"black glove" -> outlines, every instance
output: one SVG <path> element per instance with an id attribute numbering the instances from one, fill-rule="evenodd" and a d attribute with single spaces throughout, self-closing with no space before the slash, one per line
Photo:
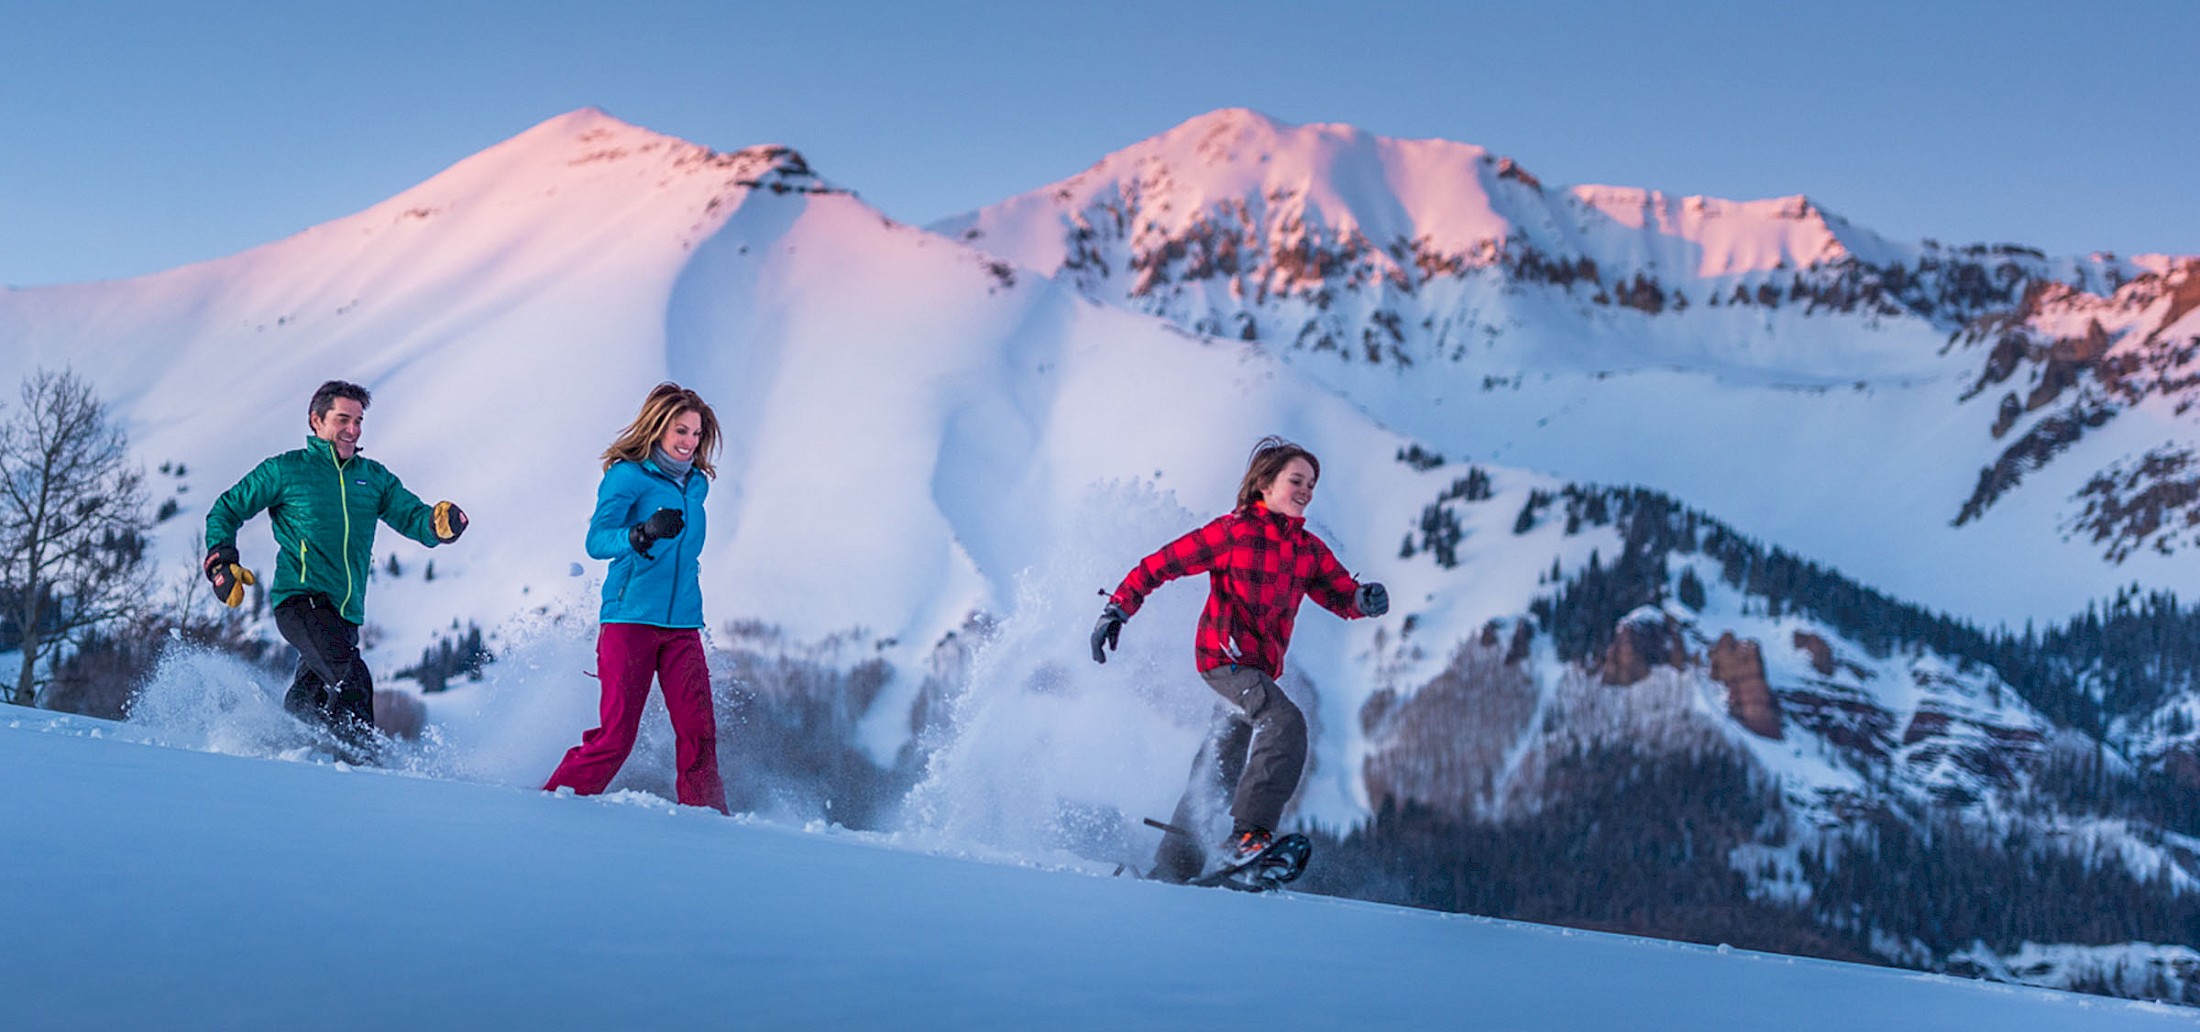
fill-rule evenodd
<path id="1" fill-rule="evenodd" d="M 1118 647 L 1119 632 L 1128 618 L 1117 605 L 1110 603 L 1105 608 L 1095 627 L 1091 637 L 1092 654 L 1095 661 L 1103 664 L 1107 661 L 1103 648 L 1103 642 L 1110 651 Z"/>
<path id="2" fill-rule="evenodd" d="M 241 566 L 239 553 L 233 545 L 221 545 L 211 548 L 202 563 L 202 568 L 214 590 L 215 597 L 231 608 L 238 608 L 242 603 L 245 587 L 256 583 L 256 578 L 252 571 Z"/>
<path id="3" fill-rule="evenodd" d="M 673 537 L 684 531 L 684 517 L 680 511 L 669 508 L 660 508 L 644 521 L 630 528 L 630 544 L 643 558 L 650 558 L 650 545 L 657 541 Z"/>
<path id="4" fill-rule="evenodd" d="M 1368 617 L 1379 617 L 1385 614 L 1390 606 L 1386 589 L 1381 583 L 1369 582 L 1361 585 L 1355 593 L 1354 603 L 1361 613 Z"/>
<path id="5" fill-rule="evenodd" d="M 461 509 L 450 501 L 440 501 L 434 505 L 433 532 L 438 541 L 445 544 L 455 541 L 465 531 L 469 522 L 467 517 Z"/>

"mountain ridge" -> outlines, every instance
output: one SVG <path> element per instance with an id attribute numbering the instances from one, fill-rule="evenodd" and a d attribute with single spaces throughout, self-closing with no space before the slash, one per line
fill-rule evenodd
<path id="1" fill-rule="evenodd" d="M 1688 498 L 1773 539 L 1790 541 L 1909 596 L 1986 621 L 2062 617 L 2074 598 L 2101 598 L 2131 578 L 2200 596 L 2200 580 L 2152 556 L 2185 547 L 2191 485 L 2162 471 L 2186 463 L 2181 451 L 2158 452 L 2172 429 L 2138 402 L 2166 390 L 2182 415 L 2195 391 L 2183 330 L 2162 323 L 2158 295 L 2177 292 L 2200 260 L 2169 256 L 2056 258 L 2019 245 L 1896 244 L 1798 195 L 1747 202 L 1674 196 L 1632 187 L 1546 185 L 1513 160 L 1472 145 L 1386 139 L 1342 126 L 1291 127 L 1240 108 L 1205 115 L 1109 155 L 1082 173 L 932 227 L 1064 282 L 1096 301 L 1158 316 L 1198 334 L 1257 343 L 1409 434 L 1451 453 L 1598 482 L 1640 481 Z M 2045 547 L 2053 555 L 2016 594 L 1968 589 L 1966 579 L 1918 577 L 1929 556 L 2002 556 Z M 1635 455 L 1625 436 L 1676 432 L 1676 414 L 1711 423 L 1663 458 Z M 1849 523 L 1885 533 L 1840 533 L 1818 514 L 1832 497 L 1864 506 Z M 1775 487 L 1724 476 L 1722 461 L 1786 468 Z M 1867 444 L 1859 427 L 1900 428 Z M 1774 438 L 1783 448 L 1719 444 Z"/>
<path id="2" fill-rule="evenodd" d="M 1905 308 L 1900 285 L 1790 278 L 1679 305 L 1665 286 L 1609 283 L 1620 257 L 1491 250 L 1489 265 L 1447 264 L 1444 251 L 1308 236 L 1332 224 L 1312 186 L 1271 203 L 1303 231 L 1296 251 L 1246 250 L 1232 273 L 1223 231 L 1135 257 L 1092 226 L 1088 264 L 1044 270 L 890 219 L 775 144 L 720 153 L 581 110 L 546 122 L 372 208 L 242 255 L 140 280 L 0 296 L 0 375 L 63 359 L 91 367 L 148 462 L 174 459 L 155 553 L 186 570 L 209 489 L 298 438 L 310 385 L 340 375 L 377 391 L 365 446 L 424 496 L 459 500 L 476 529 L 418 576 L 378 553 L 370 664 L 485 619 L 499 663 L 428 705 L 445 747 L 504 757 L 529 787 L 592 712 L 585 637 L 597 585 L 579 542 L 604 439 L 655 381 L 677 379 L 716 403 L 728 437 L 703 564 L 720 698 L 725 768 L 758 774 L 750 802 L 807 820 L 870 820 L 1014 854 L 1126 852 L 1134 817 L 1168 810 L 1213 705 L 1184 662 L 1197 586 L 1158 591 L 1105 668 L 1083 657 L 1095 599 L 1143 553 L 1230 507 L 1246 444 L 1274 432 L 1311 444 L 1327 462 L 1311 525 L 1358 576 L 1390 585 L 1397 614 L 1383 621 L 1303 621 L 1283 683 L 1313 724 L 1314 756 L 1295 811 L 1309 825 L 1354 827 L 1400 805 L 1447 804 L 1463 822 L 1518 822 L 1541 849 L 1571 800 L 1603 800 L 1602 763 L 1653 770 L 1700 749 L 1777 791 L 1755 823 L 1722 824 L 1735 841 L 1693 857 L 1706 886 L 1779 900 L 1847 890 L 1820 862 L 1872 866 L 1847 821 L 1976 827 L 2010 816 L 2083 826 L 2086 846 L 2053 846 L 2074 864 L 2112 853 L 2147 930 L 2180 920 L 2172 884 L 2193 877 L 2188 829 L 2114 793 L 2176 786 L 2186 690 L 2138 696 L 2104 714 L 2077 673 L 2023 680 L 1973 624 L 2038 605 L 2062 620 L 2138 572 L 2170 588 L 2192 582 L 2146 549 L 2112 565 L 2083 543 L 2041 550 L 2040 529 L 2128 426 L 2175 427 L 2156 399 L 2100 393 L 2180 371 L 2120 359 L 2132 329 L 2039 287 L 2033 310 L 1971 340 Z M 1529 210 L 1609 230 L 1617 216 L 1546 189 L 1509 159 L 1436 145 L 1402 149 L 1417 176 L 1456 158 Z M 1374 333 L 1329 344 L 1210 332 L 1197 308 L 1238 280 L 1283 286 L 1233 299 L 1260 325 Z M 1961 528 L 1948 524 L 1974 465 L 2030 439 L 2046 458 Z M 1934 281 L 2000 305 L 2037 259 L 2012 253 L 2008 283 L 1977 262 Z M 1363 133 L 1321 130 L 1365 183 L 1391 184 Z M 1209 126 L 1216 161 L 1273 127 L 1245 113 Z M 2149 272 L 2120 287 L 2168 319 L 2184 290 Z M 1949 963 L 1950 944 L 1911 936 L 1877 954 L 1918 964 Z M 1834 930 L 1910 932 L 1898 898 Z M 1993 433 L 1994 394 L 2022 386 L 2044 399 Z M 1778 233 L 1826 225 L 1809 202 L 1771 201 Z M 1182 186 L 1166 169 L 1116 196 L 1159 205 Z M 1654 195 L 1608 192 L 1599 202 L 1656 223 Z M 2123 520 L 2160 473 L 2101 502 Z M 1629 819 L 1662 823 L 1698 812 L 1670 799 Z M 204 678 L 247 697 L 266 688 L 249 672 Z M 2007 371 L 1973 391 L 1982 351 L 2005 354 Z M 1095 298 L 1088 286 L 1139 278 L 1145 294 Z M 2073 743 L 2114 754 L 2080 777 Z M 2123 413 L 2106 433 L 2085 414 L 2110 403 Z M 1966 856 L 2005 876 L 1991 841 Z M 1397 314 L 1404 301 L 1432 304 L 1426 325 Z M 1468 195 L 1447 218 L 1472 225 L 1479 200 Z M 1896 614 L 1849 627 L 1835 615 Z"/>

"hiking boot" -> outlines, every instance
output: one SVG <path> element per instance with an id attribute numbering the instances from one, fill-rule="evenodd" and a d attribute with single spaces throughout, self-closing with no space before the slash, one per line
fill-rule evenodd
<path id="1" fill-rule="evenodd" d="M 1253 828 L 1234 833 L 1224 843 L 1222 854 L 1223 863 L 1230 867 L 1239 867 L 1251 862 L 1269 848 L 1273 840 L 1272 834 L 1267 829 Z"/>

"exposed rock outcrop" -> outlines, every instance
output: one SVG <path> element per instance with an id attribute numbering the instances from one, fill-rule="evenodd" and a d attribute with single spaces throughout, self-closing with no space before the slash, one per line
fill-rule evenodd
<path id="1" fill-rule="evenodd" d="M 1603 683 L 1612 686 L 1632 685 L 1646 678 L 1657 664 L 1667 664 L 1677 668 L 1686 668 L 1690 659 L 1680 627 L 1670 616 L 1643 611 L 1623 619 L 1617 627 L 1611 645 L 1607 648 L 1600 670 Z"/>
<path id="2" fill-rule="evenodd" d="M 1480 644 L 1487 649 L 1494 649 L 1502 642 L 1506 643 L 1503 662 L 1510 667 L 1530 658 L 1534 636 L 1534 626 L 1529 620 L 1512 620 L 1509 638 L 1501 638 L 1501 630 L 1507 621 L 1492 620 L 1485 624 L 1479 636 Z"/>
<path id="3" fill-rule="evenodd" d="M 1729 713 L 1748 730 L 1765 738 L 1777 740 L 1783 738 L 1779 706 L 1770 689 L 1759 643 L 1754 640 L 1741 640 L 1726 631 L 1710 649 L 1709 660 L 1711 677 L 1728 689 Z"/>
<path id="4" fill-rule="evenodd" d="M 2089 535 L 2094 544 L 2105 546 L 2104 558 L 2119 564 L 2138 551 L 2150 547 L 2165 555 L 2200 542 L 2200 468 L 2196 468 L 2196 453 L 2172 442 L 2133 459 L 2119 461 L 2094 476 L 2073 498 L 2086 502 L 2083 512 L 2065 523 L 2064 529 Z"/>
<path id="5" fill-rule="evenodd" d="M 1974 714 L 1953 713 L 1930 701 L 1916 711 L 1902 733 L 1901 743 L 1906 751 L 1905 760 L 1936 799 L 1951 805 L 1965 805 L 1983 796 L 1989 787 L 2006 791 L 2016 788 L 2020 771 L 2035 766 L 2045 750 L 2045 738 L 2037 728 L 2005 725 L 1983 721 Z"/>
<path id="6" fill-rule="evenodd" d="M 1798 630 L 1793 635 L 1794 646 L 1810 655 L 1812 668 L 1822 676 L 1831 676 L 1835 671 L 1835 665 L 1831 648 L 1824 638 L 1809 632 Z"/>

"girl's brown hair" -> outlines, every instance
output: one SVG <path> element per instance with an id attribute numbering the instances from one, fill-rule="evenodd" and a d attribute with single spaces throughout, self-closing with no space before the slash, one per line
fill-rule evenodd
<path id="1" fill-rule="evenodd" d="M 605 470 L 620 460 L 640 462 L 651 456 L 653 447 L 672 423 L 683 414 L 691 411 L 697 413 L 701 422 L 699 441 L 693 460 L 694 468 L 708 477 L 715 479 L 715 468 L 711 460 L 720 446 L 720 427 L 712 409 L 697 393 L 670 381 L 659 384 L 651 390 L 634 421 L 624 429 L 602 455 Z"/>
<path id="2" fill-rule="evenodd" d="M 1280 436 L 1270 435 L 1257 442 L 1250 455 L 1248 465 L 1238 490 L 1237 505 L 1241 509 L 1261 499 L 1263 492 L 1293 459 L 1304 459 L 1311 467 L 1317 482 L 1320 476 L 1320 460 L 1305 448 Z"/>

